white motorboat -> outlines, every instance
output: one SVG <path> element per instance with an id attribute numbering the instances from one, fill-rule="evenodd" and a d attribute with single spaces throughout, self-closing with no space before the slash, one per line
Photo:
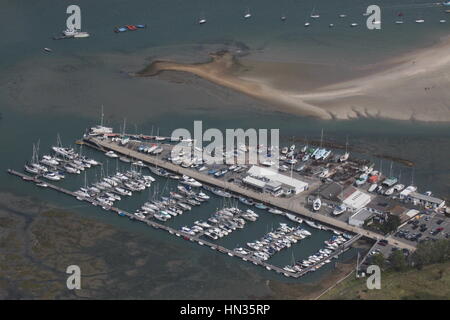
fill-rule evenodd
<path id="1" fill-rule="evenodd" d="M 249 8 L 247 8 L 245 13 L 243 17 L 245 18 L 243 19 L 247 19 L 251 18 L 252 15 L 251 14 Z"/>
<path id="2" fill-rule="evenodd" d="M 387 189 L 384 194 L 385 195 L 387 195 L 388 196 L 393 194 L 395 190 L 395 189 L 396 188 L 392 187 L 388 189 Z"/>
<path id="3" fill-rule="evenodd" d="M 112 151 L 109 151 L 105 153 L 106 156 L 112 158 L 118 158 L 118 155 Z"/>
<path id="4" fill-rule="evenodd" d="M 286 217 L 292 221 L 302 224 L 300 223 L 303 223 L 303 219 L 302 219 L 299 217 L 295 215 L 288 213 L 286 213 Z"/>
<path id="5" fill-rule="evenodd" d="M 378 185 L 375 183 L 371 184 L 371 185 L 368 190 L 368 192 L 373 192 L 377 189 Z"/>
<path id="6" fill-rule="evenodd" d="M 341 205 L 337 207 L 333 210 L 333 215 L 337 216 L 338 215 L 342 214 L 343 213 L 347 210 L 347 207 L 345 205 Z"/>
<path id="7" fill-rule="evenodd" d="M 24 168 L 25 166 L 25 171 L 26 171 L 33 174 L 39 174 L 40 170 L 34 166 L 25 165 Z"/>
<path id="8" fill-rule="evenodd" d="M 315 211 L 319 211 L 321 207 L 322 203 L 320 198 L 318 197 L 317 196 L 313 202 L 313 210 Z"/>
<path id="9" fill-rule="evenodd" d="M 64 37 L 69 38 L 85 38 L 90 36 L 90 34 L 86 32 L 82 32 L 81 30 L 73 29 L 67 29 L 63 31 L 63 33 Z"/>
<path id="10" fill-rule="evenodd" d="M 61 180 L 61 176 L 54 172 L 48 172 L 43 174 L 43 177 L 49 180 L 56 181 L 57 181 Z"/>
<path id="11" fill-rule="evenodd" d="M 345 162 L 347 159 L 348 161 L 349 155 L 348 151 L 347 153 L 346 151 L 341 157 L 340 155 L 339 161 L 341 162 Z"/>

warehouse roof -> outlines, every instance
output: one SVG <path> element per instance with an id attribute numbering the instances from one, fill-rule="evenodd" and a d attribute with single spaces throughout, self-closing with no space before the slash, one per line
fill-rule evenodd
<path id="1" fill-rule="evenodd" d="M 294 188 L 298 190 L 302 191 L 308 187 L 308 183 L 299 180 L 279 173 L 271 169 L 257 166 L 253 165 L 247 172 L 250 176 L 255 177 L 263 177 L 268 179 L 272 181 L 276 181 L 283 184 Z"/>

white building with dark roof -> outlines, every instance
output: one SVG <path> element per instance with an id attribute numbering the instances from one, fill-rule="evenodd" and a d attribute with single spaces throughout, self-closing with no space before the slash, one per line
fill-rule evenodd
<path id="1" fill-rule="evenodd" d="M 254 165 L 246 172 L 249 176 L 262 181 L 267 181 L 266 185 L 270 184 L 271 185 L 279 184 L 293 190 L 294 193 L 297 194 L 304 191 L 308 189 L 308 183 L 302 181 L 279 173 L 273 169 L 261 167 Z"/>
<path id="2" fill-rule="evenodd" d="M 346 207 L 355 212 L 363 208 L 368 205 L 371 201 L 372 199 L 370 195 L 361 191 L 354 187 L 350 186 L 343 191 L 341 195 L 342 202 Z"/>
<path id="3" fill-rule="evenodd" d="M 422 194 L 416 192 L 412 192 L 408 195 L 407 199 L 411 202 L 416 205 L 421 205 L 426 207 L 430 207 L 434 209 L 444 208 L 445 204 L 445 200 L 440 199 L 435 197 Z"/>

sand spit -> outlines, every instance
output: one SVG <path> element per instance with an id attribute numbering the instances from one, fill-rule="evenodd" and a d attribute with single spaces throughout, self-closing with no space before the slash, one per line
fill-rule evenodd
<path id="1" fill-rule="evenodd" d="M 402 120 L 409 120 L 443 122 L 450 122 L 450 54 L 450 41 L 447 39 L 436 46 L 387 61 L 379 67 L 381 71 L 355 79 L 320 87 L 305 90 L 299 89 L 295 91 L 277 88 L 272 84 L 270 75 L 254 77 L 246 75 L 245 68 L 240 61 L 229 52 L 223 51 L 211 55 L 211 61 L 197 64 L 185 64 L 169 61 L 154 61 L 149 66 L 134 74 L 134 76 L 154 76 L 163 71 L 178 71 L 191 73 L 212 82 L 266 102 L 272 106 L 286 112 L 326 119 L 348 119 L 360 117 L 375 117 Z"/>
<path id="2" fill-rule="evenodd" d="M 318 107 L 314 106 L 302 101 L 286 92 L 273 88 L 266 84 L 260 82 L 249 80 L 239 77 L 239 70 L 241 67 L 236 58 L 230 52 L 221 52 L 213 54 L 209 54 L 213 61 L 199 64 L 184 64 L 167 61 L 154 61 L 146 68 L 134 74 L 136 76 L 154 76 L 163 71 L 179 71 L 191 73 L 212 82 L 220 85 L 243 93 L 247 95 L 267 102 L 271 104 L 280 106 L 287 111 L 299 113 L 304 115 L 318 117 L 326 119 L 331 119 L 330 114 Z"/>

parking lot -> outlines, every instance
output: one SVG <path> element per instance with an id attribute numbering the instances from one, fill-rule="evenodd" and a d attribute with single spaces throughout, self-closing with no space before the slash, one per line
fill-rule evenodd
<path id="1" fill-rule="evenodd" d="M 414 245 L 421 241 L 436 239 L 444 239 L 449 237 L 450 231 L 450 224 L 448 220 L 444 215 L 433 212 L 431 213 L 421 214 L 410 220 L 395 233 L 393 237 L 396 238 L 405 240 L 410 243 Z"/>

